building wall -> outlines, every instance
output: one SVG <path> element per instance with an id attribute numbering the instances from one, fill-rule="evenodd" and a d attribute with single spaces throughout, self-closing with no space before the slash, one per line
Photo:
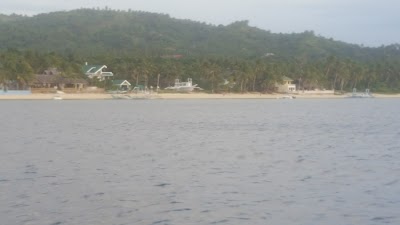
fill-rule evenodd
<path id="1" fill-rule="evenodd" d="M 282 93 L 287 93 L 296 92 L 296 86 L 293 84 L 291 84 L 287 82 L 283 84 L 278 84 L 276 85 L 277 91 L 277 92 Z"/>

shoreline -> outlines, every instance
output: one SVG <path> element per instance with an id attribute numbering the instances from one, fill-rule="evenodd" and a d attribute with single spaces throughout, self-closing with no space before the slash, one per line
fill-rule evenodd
<path id="1" fill-rule="evenodd" d="M 253 93 L 237 94 L 233 93 L 221 94 L 193 93 L 163 93 L 159 94 L 153 94 L 149 95 L 137 94 L 129 94 L 135 98 L 163 99 L 278 99 L 288 95 L 284 94 L 261 94 Z M 55 100 L 55 98 L 59 97 L 63 100 L 106 100 L 113 99 L 112 94 L 102 93 L 91 93 L 69 94 L 38 94 L 34 94 L 24 95 L 0 95 L 0 100 Z M 312 94 L 307 94 L 303 95 L 299 94 L 294 96 L 298 99 L 340 99 L 345 98 L 349 95 L 334 95 L 330 94 L 322 95 Z M 400 94 L 395 94 L 391 95 L 385 94 L 372 94 L 376 98 L 400 98 Z"/>

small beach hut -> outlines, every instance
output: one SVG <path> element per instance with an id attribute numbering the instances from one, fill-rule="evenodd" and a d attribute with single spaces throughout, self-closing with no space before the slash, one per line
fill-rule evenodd
<path id="1" fill-rule="evenodd" d="M 127 91 L 125 90 L 130 90 L 131 84 L 126 80 L 113 80 L 112 83 L 114 88 L 119 89 L 117 90 L 122 90 Z"/>

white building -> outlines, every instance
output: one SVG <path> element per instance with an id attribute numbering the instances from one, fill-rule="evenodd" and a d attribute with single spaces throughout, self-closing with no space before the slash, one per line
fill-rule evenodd
<path id="1" fill-rule="evenodd" d="M 285 76 L 282 77 L 282 82 L 280 83 L 276 83 L 275 86 L 277 92 L 282 93 L 291 93 L 296 92 L 296 85 L 292 83 L 293 81 L 292 79 Z"/>
<path id="2" fill-rule="evenodd" d="M 99 79 L 101 81 L 105 80 L 108 77 L 113 77 L 113 73 L 111 72 L 106 72 L 102 70 L 107 69 L 107 66 L 105 65 L 88 65 L 87 62 L 86 62 L 82 69 L 84 74 L 91 79 L 95 77 Z"/>

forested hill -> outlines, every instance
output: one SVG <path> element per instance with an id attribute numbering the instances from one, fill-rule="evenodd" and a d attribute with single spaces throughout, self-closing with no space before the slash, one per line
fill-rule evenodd
<path id="1" fill-rule="evenodd" d="M 374 48 L 365 47 L 333 40 L 315 35 L 312 31 L 288 34 L 277 34 L 249 26 L 248 21 L 238 21 L 226 26 L 218 26 L 187 20 L 174 19 L 167 15 L 146 12 L 84 9 L 70 11 L 42 14 L 31 17 L 14 15 L 0 15 L 0 84 L 10 80 L 17 80 L 21 83 L 30 83 L 34 73 L 40 73 L 49 68 L 58 67 L 66 77 L 83 77 L 81 69 L 84 62 L 104 64 L 115 74 L 115 79 L 126 79 L 134 83 L 156 84 L 159 75 L 160 86 L 166 87 L 177 78 L 182 79 L 191 78 L 203 88 L 210 92 L 231 91 L 241 92 L 252 91 L 274 91 L 276 82 L 282 82 L 282 76 L 287 76 L 293 79 L 299 89 L 333 89 L 343 91 L 350 91 L 354 88 L 362 89 L 369 88 L 373 91 L 390 92 L 400 92 L 400 45 L 396 44 Z"/>
<path id="2" fill-rule="evenodd" d="M 36 50 L 46 52 L 71 53 L 82 56 L 90 56 L 113 53 L 118 55 L 141 56 L 155 57 L 180 55 L 184 57 L 201 56 L 231 56 L 250 59 L 271 55 L 278 58 L 289 59 L 295 57 L 301 57 L 310 59 L 323 58 L 333 55 L 340 58 L 351 58 L 358 61 L 373 60 L 388 54 L 399 56 L 398 45 L 381 48 L 366 48 L 317 36 L 311 31 L 289 34 L 276 34 L 250 26 L 247 21 L 239 21 L 226 26 L 218 26 L 187 20 L 174 19 L 167 15 L 144 12 L 84 9 L 70 11 L 42 14 L 31 17 L 13 15 L 9 16 L 0 15 L 0 49 Z"/>

